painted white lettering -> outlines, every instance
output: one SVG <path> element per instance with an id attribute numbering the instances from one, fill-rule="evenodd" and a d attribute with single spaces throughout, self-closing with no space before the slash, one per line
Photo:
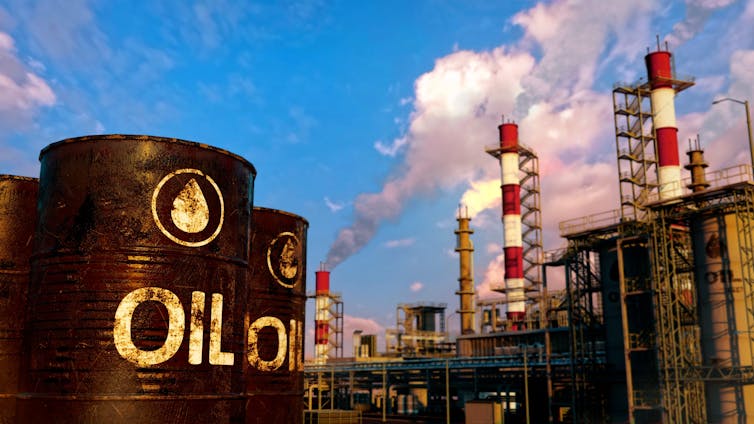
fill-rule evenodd
<path id="1" fill-rule="evenodd" d="M 114 343 L 119 354 L 127 360 L 143 367 L 159 364 L 172 358 L 181 346 L 185 325 L 185 316 L 183 308 L 177 296 L 171 291 L 156 287 L 148 287 L 135 290 L 128 294 L 121 302 L 116 310 L 114 324 Z M 138 305 L 147 301 L 156 301 L 162 303 L 168 311 L 168 332 L 166 340 L 160 348 L 150 351 L 141 350 L 135 346 L 132 339 L 131 330 L 133 314 Z"/>
<path id="2" fill-rule="evenodd" d="M 205 300 L 205 293 L 200 291 L 193 291 L 192 296 L 191 316 L 190 325 L 189 352 L 188 359 L 189 364 L 198 365 L 202 363 L 203 335 L 204 326 L 203 324 Z"/>
<path id="3" fill-rule="evenodd" d="M 301 360 L 302 344 L 302 339 L 303 335 L 301 322 L 292 319 L 290 320 L 289 343 L 288 362 L 289 360 L 289 371 L 303 371 L 303 364 Z"/>
<path id="4" fill-rule="evenodd" d="M 283 322 L 278 318 L 267 316 L 259 318 L 252 323 L 248 330 L 247 347 L 247 358 L 250 364 L 261 371 L 274 371 L 281 367 L 284 361 L 288 349 L 287 336 Z M 278 337 L 278 347 L 276 355 L 272 360 L 265 360 L 259 357 L 258 342 L 259 332 L 266 327 L 271 327 L 276 330 Z"/>
<path id="5" fill-rule="evenodd" d="M 234 355 L 230 352 L 222 352 L 221 349 L 222 325 L 222 306 L 223 296 L 216 293 L 212 295 L 209 351 L 209 363 L 213 365 L 234 365 Z"/>

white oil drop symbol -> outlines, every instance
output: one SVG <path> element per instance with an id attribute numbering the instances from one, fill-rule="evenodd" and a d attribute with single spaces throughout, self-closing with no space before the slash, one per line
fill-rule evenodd
<path id="1" fill-rule="evenodd" d="M 181 230 L 188 233 L 197 233 L 205 229 L 209 222 L 209 209 L 205 198 L 197 182 L 192 178 L 183 188 L 173 202 L 173 208 L 171 212 L 171 217 L 175 225 Z"/>

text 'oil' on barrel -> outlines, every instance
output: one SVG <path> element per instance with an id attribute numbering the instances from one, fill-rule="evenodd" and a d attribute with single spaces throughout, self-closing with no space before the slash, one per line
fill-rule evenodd
<path id="1" fill-rule="evenodd" d="M 23 319 L 29 280 L 29 262 L 33 246 L 32 242 L 36 220 L 38 179 L 6 175 L 0 175 L 0 423 L 15 423 L 15 399 L 18 389 L 23 327 Z"/>
<path id="2" fill-rule="evenodd" d="M 19 422 L 92 423 L 124 422 L 135 423 L 244 422 L 244 370 L 246 366 L 244 319 L 248 294 L 245 287 L 248 264 L 251 204 L 255 170 L 249 162 L 226 151 L 187 141 L 147 136 L 108 135 L 76 138 L 54 143 L 41 152 L 39 211 L 29 293 L 28 332 L 22 369 L 23 382 L 18 402 Z"/>
<path id="3" fill-rule="evenodd" d="M 255 207 L 252 220 L 252 250 L 249 265 L 248 284 L 250 291 L 248 314 L 248 337 L 247 354 L 249 359 L 246 377 L 246 390 L 248 398 L 246 406 L 247 422 L 260 424 L 271 423 L 301 423 L 303 416 L 303 336 L 306 295 L 305 279 L 306 271 L 306 240 L 308 224 L 304 218 L 286 212 L 265 208 Z"/>

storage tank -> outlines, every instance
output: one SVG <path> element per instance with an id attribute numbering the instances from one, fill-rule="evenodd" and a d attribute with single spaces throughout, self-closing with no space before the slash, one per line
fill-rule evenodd
<path id="1" fill-rule="evenodd" d="M 696 266 L 696 279 L 698 283 L 699 313 L 702 347 L 703 365 L 723 368 L 752 366 L 752 355 L 742 275 L 742 266 L 740 254 L 740 240 L 734 214 L 725 214 L 698 219 L 692 224 L 693 234 L 694 258 Z M 721 382 L 709 382 L 705 385 L 709 423 L 727 423 L 748 422 L 754 415 L 754 386 L 728 384 Z"/>
<path id="2" fill-rule="evenodd" d="M 18 391 L 19 375 L 23 335 L 24 311 L 26 306 L 29 281 L 29 262 L 33 245 L 33 236 L 36 223 L 36 210 L 38 187 L 38 179 L 7 175 L 0 175 L 0 423 L 16 423 L 16 395 Z"/>
<path id="3" fill-rule="evenodd" d="M 36 231 L 29 298 L 28 328 L 22 368 L 23 382 L 18 404 L 18 422 L 92 423 L 123 422 L 217 423 L 244 421 L 244 369 L 247 365 L 245 325 L 250 222 L 253 182 L 256 172 L 248 161 L 227 151 L 188 141 L 149 136 L 104 135 L 67 139 L 48 146 L 40 154 L 39 222 Z"/>

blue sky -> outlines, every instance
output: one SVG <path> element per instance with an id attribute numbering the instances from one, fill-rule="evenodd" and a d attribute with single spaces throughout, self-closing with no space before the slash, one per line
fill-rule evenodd
<path id="1" fill-rule="evenodd" d="M 182 138 L 225 148 L 250 160 L 258 168 L 255 203 L 300 214 L 309 220 L 308 284 L 312 290 L 319 261 L 335 262 L 331 286 L 345 298 L 347 347 L 354 328 L 380 333 L 395 323 L 395 304 L 402 302 L 448 302 L 448 313 L 455 312 L 458 271 L 453 230 L 458 202 L 468 203 L 474 217 L 475 277 L 481 295 L 490 296 L 488 286 L 503 280 L 498 165 L 483 149 L 497 143 L 496 127 L 503 113 L 519 122 L 521 141 L 537 150 L 540 157 L 546 250 L 562 246 L 556 228 L 560 220 L 617 208 L 617 174 L 610 90 L 616 81 L 634 81 L 645 75 L 643 56 L 659 35 L 672 49 L 678 73 L 696 77 L 696 86 L 680 94 L 676 104 L 682 149 L 689 137 L 700 134 L 712 170 L 747 161 L 743 108 L 731 102 L 711 107 L 712 99 L 725 96 L 754 100 L 754 2 L 725 0 L 650 1 L 393 1 L 355 2 L 314 0 L 270 2 L 204 1 L 170 1 L 0 0 L 0 173 L 37 176 L 39 149 L 59 139 L 97 133 L 137 133 Z M 458 317 L 449 318 L 449 327 L 458 328 Z M 309 336 L 306 351 L 313 351 Z"/>

